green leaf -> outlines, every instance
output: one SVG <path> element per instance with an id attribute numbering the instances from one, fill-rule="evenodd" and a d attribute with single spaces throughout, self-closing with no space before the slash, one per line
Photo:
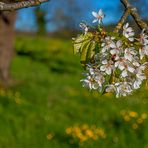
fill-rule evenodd
<path id="1" fill-rule="evenodd" d="M 80 49 L 82 45 L 82 42 L 78 43 L 75 43 L 74 45 L 74 49 L 73 50 L 74 54 L 80 53 Z"/>
<path id="2" fill-rule="evenodd" d="M 95 41 L 91 41 L 91 44 L 90 44 L 87 56 L 87 60 L 88 60 L 92 59 L 95 53 L 96 43 Z"/>
<path id="3" fill-rule="evenodd" d="M 84 41 L 85 37 L 86 36 L 82 34 L 80 35 L 76 38 L 74 42 L 76 43 L 80 43 Z"/>
<path id="4" fill-rule="evenodd" d="M 88 40 L 84 42 L 83 43 L 81 47 L 80 55 L 80 59 L 81 63 L 85 63 L 87 58 L 87 54 L 91 43 L 90 40 Z"/>
<path id="5" fill-rule="evenodd" d="M 92 33 L 88 33 L 86 34 L 82 34 L 77 37 L 74 41 L 74 49 L 73 50 L 74 54 L 80 53 L 81 51 L 80 50 L 83 43 L 84 42 L 88 40 L 92 39 L 93 36 Z"/>

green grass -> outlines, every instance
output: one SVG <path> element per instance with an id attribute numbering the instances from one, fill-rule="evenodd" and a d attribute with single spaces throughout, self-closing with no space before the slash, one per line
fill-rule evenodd
<path id="1" fill-rule="evenodd" d="M 13 61 L 11 70 L 11 74 L 16 82 L 16 84 L 8 90 L 0 90 L 0 148 L 75 148 L 79 147 L 86 148 L 99 148 L 97 147 L 105 148 L 109 147 L 116 148 L 148 148 L 148 118 L 142 124 L 138 124 L 138 129 L 132 129 L 131 125 L 135 123 L 136 119 L 131 118 L 129 122 L 124 121 L 120 113 L 121 110 L 131 110 L 136 112 L 139 114 L 144 113 L 148 114 L 148 92 L 145 86 L 129 97 L 117 99 L 113 96 L 101 96 L 95 92 L 91 92 L 81 87 L 79 80 L 82 78 L 81 73 L 83 70 L 80 65 L 78 56 L 73 55 L 72 50 L 72 45 L 70 40 L 67 40 L 55 38 L 33 37 L 17 37 L 15 47 L 18 54 Z M 107 137 L 104 139 L 99 139 L 95 141 L 91 139 L 81 143 L 79 143 L 77 139 L 66 134 L 66 130 L 68 127 L 81 125 L 86 124 L 90 126 L 94 125 L 105 130 Z M 50 134 L 54 136 L 51 139 L 46 137 Z"/>

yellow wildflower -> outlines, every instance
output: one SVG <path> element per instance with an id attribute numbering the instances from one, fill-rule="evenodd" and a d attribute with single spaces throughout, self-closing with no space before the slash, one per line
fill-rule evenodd
<path id="1" fill-rule="evenodd" d="M 134 118 L 138 116 L 138 114 L 136 112 L 132 111 L 130 111 L 129 114 L 129 116 Z"/>
<path id="2" fill-rule="evenodd" d="M 142 119 L 146 119 L 147 118 L 147 114 L 146 113 L 142 113 L 141 116 Z"/>
<path id="3" fill-rule="evenodd" d="M 138 127 L 138 126 L 135 122 L 133 125 L 132 123 L 132 128 L 135 129 L 139 128 Z"/>

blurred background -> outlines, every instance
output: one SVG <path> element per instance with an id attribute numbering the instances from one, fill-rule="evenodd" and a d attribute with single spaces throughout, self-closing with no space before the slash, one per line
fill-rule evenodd
<path id="1" fill-rule="evenodd" d="M 53 0 L 38 7 L 23 9 L 16 12 L 0 12 L 0 148 L 77 148 L 82 147 L 89 148 L 105 148 L 109 147 L 118 148 L 147 148 L 148 146 L 148 86 L 144 83 L 141 89 L 137 91 L 132 95 L 125 98 L 117 99 L 109 93 L 101 97 L 97 92 L 92 92 L 87 90 L 81 86 L 80 81 L 83 70 L 79 61 L 79 56 L 73 55 L 72 38 L 81 32 L 79 24 L 82 20 L 91 24 L 93 20 L 91 12 L 103 9 L 106 16 L 103 22 L 108 30 L 112 30 L 124 12 L 124 8 L 119 0 L 104 0 L 58 0 L 56 1 Z M 147 11 L 148 7 L 148 0 L 131 0 L 131 3 L 136 6 L 143 20 L 148 21 Z M 137 33 L 139 29 L 131 17 L 127 18 Z"/>

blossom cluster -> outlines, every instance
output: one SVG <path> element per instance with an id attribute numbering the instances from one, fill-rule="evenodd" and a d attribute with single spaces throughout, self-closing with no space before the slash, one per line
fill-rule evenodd
<path id="1" fill-rule="evenodd" d="M 100 48 L 98 52 L 94 54 L 94 62 L 88 62 L 86 65 L 86 71 L 83 75 L 85 76 L 85 78 L 81 80 L 83 87 L 87 87 L 91 90 L 98 90 L 101 92 L 112 92 L 116 94 L 116 97 L 119 97 L 126 96 L 132 93 L 132 92 L 140 87 L 142 83 L 146 78 L 146 76 L 144 72 L 147 65 L 147 62 L 143 60 L 147 55 L 148 57 L 148 37 L 145 33 L 143 29 L 141 33 L 137 38 L 134 31 L 129 25 L 129 23 L 127 23 L 123 26 L 122 31 L 122 33 L 118 37 L 115 35 L 106 34 L 106 36 L 101 38 Z M 100 29 L 102 29 L 102 19 L 103 19 L 105 15 L 104 15 L 102 10 L 98 10 L 100 11 L 97 13 L 92 11 L 92 15 L 96 18 L 93 22 L 94 23 L 98 21 Z M 80 27 L 84 29 L 85 34 L 89 33 L 89 28 L 87 24 L 82 23 L 81 22 Z"/>

